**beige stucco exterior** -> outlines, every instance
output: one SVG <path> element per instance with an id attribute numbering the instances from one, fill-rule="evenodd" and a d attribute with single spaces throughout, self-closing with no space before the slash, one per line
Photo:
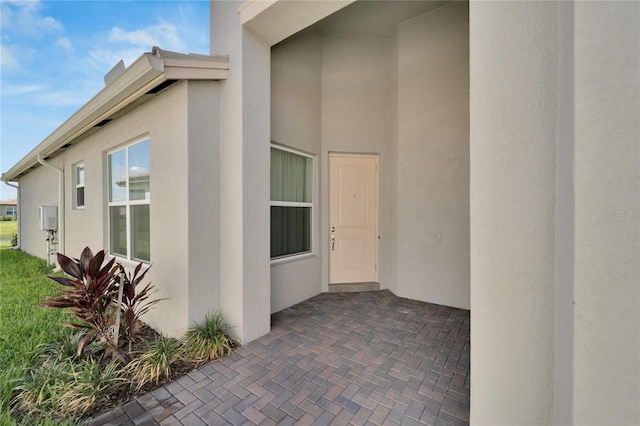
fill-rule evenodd
<path id="1" fill-rule="evenodd" d="M 329 212 L 328 181 L 328 153 L 333 152 L 378 154 L 380 158 L 379 229 L 379 280 L 381 288 L 387 288 L 401 296 L 464 308 L 469 308 L 468 105 L 468 15 L 466 3 L 453 3 L 398 22 L 384 39 L 326 32 L 322 23 L 271 47 L 271 138 L 273 142 L 316 155 L 319 171 L 315 254 L 300 260 L 274 263 L 271 267 L 272 313 L 328 289 Z M 449 98 L 446 109 L 442 109 L 442 98 Z"/>
<path id="2" fill-rule="evenodd" d="M 219 291 L 216 272 L 218 268 L 217 223 L 218 196 L 217 173 L 218 124 L 215 118 L 218 106 L 218 82 L 181 81 L 166 89 L 153 98 L 47 161 L 65 171 L 65 232 L 66 254 L 78 258 L 85 245 L 96 251 L 108 248 L 106 216 L 106 157 L 108 152 L 122 146 L 148 137 L 150 141 L 151 181 L 150 219 L 151 223 L 151 270 L 148 277 L 159 291 L 156 296 L 169 298 L 149 314 L 146 321 L 168 335 L 180 335 L 192 322 L 201 320 L 207 312 L 219 308 Z M 38 166 L 20 179 L 22 214 L 21 250 L 46 259 L 46 233 L 39 228 L 39 206 L 58 204 L 56 171 Z M 74 208 L 71 195 L 73 167 L 82 162 L 85 167 L 85 205 L 83 209 Z M 178 207 L 193 205 L 193 210 Z M 124 261 L 130 267 L 136 263 Z M 198 266 L 190 269 L 195 262 Z"/>
<path id="3" fill-rule="evenodd" d="M 639 202 L 640 66 L 640 6 L 631 2 L 494 2 L 472 2 L 470 10 L 471 122 L 471 310 L 473 314 L 471 364 L 471 424 L 638 424 L 640 420 L 640 249 Z"/>
<path id="4" fill-rule="evenodd" d="M 167 300 L 147 320 L 167 334 L 177 334 L 209 311 L 222 309 L 244 343 L 269 332 L 269 315 L 328 289 L 328 153 L 335 152 L 373 153 L 380 156 L 379 286 L 405 297 L 470 309 L 473 313 L 471 361 L 471 424 L 640 424 L 640 146 L 640 87 L 640 5 L 629 2 L 415 2 L 211 1 L 211 50 L 228 57 L 228 70 L 220 81 L 183 79 L 48 160 L 70 176 L 72 165 L 83 160 L 86 174 L 86 209 L 73 210 L 70 196 L 65 197 L 66 251 L 72 255 L 86 245 L 105 247 L 105 152 L 146 135 L 151 139 L 152 278 Z M 269 148 L 272 142 L 305 152 L 317 158 L 313 254 L 272 263 L 269 259 Z M 24 250 L 44 258 L 44 234 L 37 228 L 38 206 L 58 203 L 55 171 L 38 166 L 20 175 L 21 245 Z M 174 206 L 184 205 L 183 221 Z"/>

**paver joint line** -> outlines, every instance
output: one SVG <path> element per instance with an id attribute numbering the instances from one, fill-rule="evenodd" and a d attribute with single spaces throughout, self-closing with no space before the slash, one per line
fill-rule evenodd
<path id="1" fill-rule="evenodd" d="M 122 425 L 131 424 L 157 425 L 290 424 L 383 425 L 388 424 L 469 425 L 470 391 L 470 311 L 396 297 L 388 290 L 354 293 L 324 293 L 272 315 L 272 332 L 235 350 L 233 355 L 197 368 L 179 379 L 89 421 L 90 426 L 106 424 Z"/>

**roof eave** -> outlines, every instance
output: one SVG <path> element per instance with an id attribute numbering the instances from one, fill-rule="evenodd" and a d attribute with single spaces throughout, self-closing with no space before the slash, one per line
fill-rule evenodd
<path id="1" fill-rule="evenodd" d="M 178 54 L 164 58 L 157 54 L 158 48 L 151 53 L 145 53 L 132 64 L 119 76 L 84 105 L 9 170 L 0 177 L 2 181 L 14 181 L 31 168 L 38 165 L 38 153 L 46 159 L 118 111 L 124 108 L 159 85 L 169 80 L 192 79 L 218 80 L 228 78 L 228 58 L 199 55 L 191 57 Z M 160 54 L 171 53 L 160 50 Z"/>

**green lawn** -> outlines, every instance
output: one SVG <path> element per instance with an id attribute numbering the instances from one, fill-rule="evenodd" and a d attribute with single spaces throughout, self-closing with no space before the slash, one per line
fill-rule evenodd
<path id="1" fill-rule="evenodd" d="M 0 424 L 5 425 L 15 423 L 9 412 L 9 405 L 13 396 L 12 391 L 16 379 L 29 367 L 35 364 L 34 355 L 39 344 L 51 342 L 63 335 L 66 329 L 61 325 L 68 317 L 62 310 L 38 307 L 45 295 L 59 294 L 59 285 L 45 277 L 52 273 L 46 266 L 46 262 L 17 250 L 0 249 Z M 56 424 L 43 419 L 42 424 Z M 14 224 L 17 222 L 0 222 L 0 224 Z"/>
<path id="2" fill-rule="evenodd" d="M 13 234 L 17 233 L 17 221 L 0 221 L 0 242 L 10 242 Z"/>

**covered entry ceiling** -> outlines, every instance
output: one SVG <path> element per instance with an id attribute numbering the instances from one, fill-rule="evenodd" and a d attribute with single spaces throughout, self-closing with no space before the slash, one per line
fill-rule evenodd
<path id="1" fill-rule="evenodd" d="M 385 39 L 390 38 L 399 23 L 426 12 L 438 8 L 450 2 L 448 1 L 357 1 L 322 20 L 315 27 L 327 34 L 338 34 Z"/>

